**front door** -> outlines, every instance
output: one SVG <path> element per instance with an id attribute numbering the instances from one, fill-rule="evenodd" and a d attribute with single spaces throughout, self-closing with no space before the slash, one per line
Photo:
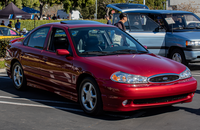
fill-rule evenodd
<path id="1" fill-rule="evenodd" d="M 51 35 L 49 39 L 50 39 L 49 44 L 47 48 L 47 50 L 43 51 L 42 54 L 44 61 L 44 62 L 41 67 L 42 67 L 42 71 L 43 83 L 44 83 L 48 86 L 52 86 L 49 88 L 53 88 L 54 93 L 56 93 L 70 99 L 75 100 L 77 99 L 72 99 L 73 96 L 77 96 L 75 84 L 74 80 L 73 80 L 75 77 L 73 73 L 74 73 L 73 62 L 73 57 L 70 44 L 69 43 L 68 38 L 67 36 L 64 28 L 53 27 L 51 31 Z M 56 54 L 56 50 L 58 49 L 65 49 L 69 51 L 71 55 L 67 56 L 61 56 Z"/>

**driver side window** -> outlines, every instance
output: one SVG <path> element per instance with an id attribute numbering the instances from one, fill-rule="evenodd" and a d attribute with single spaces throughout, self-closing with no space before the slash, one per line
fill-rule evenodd
<path id="1" fill-rule="evenodd" d="M 54 52 L 56 52 L 57 49 L 65 49 L 69 51 L 71 53 L 72 53 L 71 48 L 69 44 L 69 42 L 67 38 L 67 36 L 65 32 L 65 30 L 58 28 L 53 28 L 52 31 L 51 38 L 48 50 Z"/>

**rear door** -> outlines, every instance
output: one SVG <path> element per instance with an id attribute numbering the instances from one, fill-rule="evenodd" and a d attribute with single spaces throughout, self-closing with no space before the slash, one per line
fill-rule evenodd
<path id="1" fill-rule="evenodd" d="M 43 62 L 43 58 L 41 54 L 42 53 L 44 44 L 46 40 L 46 38 L 48 34 L 50 27 L 43 27 L 41 28 L 40 28 L 35 31 L 26 38 L 23 44 L 24 44 L 24 46 L 21 50 L 21 63 L 23 66 L 24 72 L 26 76 L 27 80 L 34 82 L 41 83 L 41 67 Z"/>

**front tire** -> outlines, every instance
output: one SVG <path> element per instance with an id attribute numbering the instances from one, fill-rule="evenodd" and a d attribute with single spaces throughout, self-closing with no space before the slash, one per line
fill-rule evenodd
<path id="1" fill-rule="evenodd" d="M 15 62 L 12 68 L 12 78 L 14 85 L 17 90 L 24 90 L 28 88 L 27 85 L 26 81 L 22 67 L 19 62 Z"/>
<path id="2" fill-rule="evenodd" d="M 170 57 L 171 59 L 176 61 L 185 65 L 188 65 L 187 60 L 186 62 L 185 56 L 182 50 L 177 48 L 175 49 L 171 52 Z"/>
<path id="3" fill-rule="evenodd" d="M 102 113 L 103 112 L 102 107 L 102 103 L 100 91 L 96 82 L 93 78 L 89 77 L 85 78 L 81 83 L 79 89 L 79 101 L 81 106 L 85 113 L 89 114 L 90 115 L 98 115 Z"/>

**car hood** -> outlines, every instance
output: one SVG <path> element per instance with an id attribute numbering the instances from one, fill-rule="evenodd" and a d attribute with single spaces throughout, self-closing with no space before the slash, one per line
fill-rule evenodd
<path id="1" fill-rule="evenodd" d="M 200 40 L 200 36 L 199 38 L 200 34 L 200 31 L 195 31 L 193 32 L 174 32 L 173 35 L 176 36 L 183 38 L 186 40 Z"/>
<path id="2" fill-rule="evenodd" d="M 86 59 L 90 61 L 90 63 L 94 62 L 94 64 L 100 65 L 108 68 L 113 70 L 113 72 L 119 71 L 132 74 L 144 76 L 148 77 L 153 75 L 167 73 L 174 73 L 179 74 L 185 70 L 186 68 L 185 66 L 180 63 L 177 62 L 163 57 L 152 54 L 126 54 L 124 55 L 114 55 L 108 56 L 90 57 L 86 57 Z"/>

